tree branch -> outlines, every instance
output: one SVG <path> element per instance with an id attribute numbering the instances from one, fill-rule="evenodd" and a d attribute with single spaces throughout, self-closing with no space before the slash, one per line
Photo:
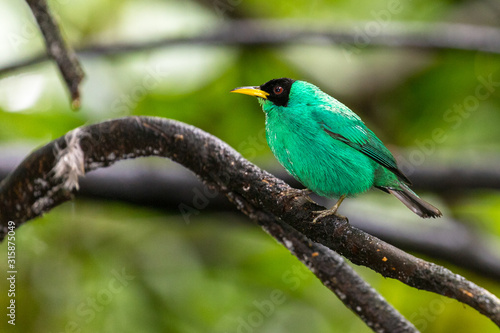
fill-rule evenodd
<path id="1" fill-rule="evenodd" d="M 418 332 L 416 328 L 400 314 L 379 294 L 358 275 L 344 260 L 340 255 L 321 245 L 310 241 L 303 235 L 288 225 L 276 219 L 273 215 L 257 209 L 236 192 L 228 192 L 228 197 L 236 206 L 259 224 L 265 231 L 276 239 L 309 268 L 323 283 L 327 287 L 335 293 L 343 303 L 376 332 Z M 46 172 L 55 176 L 60 172 L 62 176 L 62 183 L 51 188 L 47 188 L 47 197 L 39 196 L 34 205 L 36 210 L 43 209 L 40 205 L 47 204 L 51 205 L 57 202 L 50 202 L 52 196 L 58 199 L 69 194 L 68 189 L 77 185 L 74 179 L 67 181 L 72 178 L 71 173 L 81 174 L 85 156 L 89 155 L 88 151 L 81 155 L 82 145 L 81 139 L 90 137 L 85 129 L 77 130 L 62 140 L 49 145 L 51 149 L 46 146 L 42 155 L 37 155 L 37 161 L 44 163 L 45 152 L 56 157 L 54 167 Z M 36 179 L 34 183 L 43 185 L 46 180 Z M 93 168 L 92 163 L 90 159 L 86 168 Z M 9 185 L 0 184 L 0 188 L 6 189 Z M 96 139 L 100 138 L 104 133 L 97 133 Z M 5 211 L 1 206 L 0 213 Z M 2 213 L 0 219 L 6 217 Z M 59 170 L 66 170 L 66 174 Z M 6 183 L 12 182 L 6 179 Z M 61 160 L 64 164 L 60 165 Z"/>
<path id="2" fill-rule="evenodd" d="M 233 149 L 218 139 L 194 127 L 168 119 L 147 117 L 129 117 L 78 128 L 34 152 L 23 161 L 19 167 L 0 184 L 0 224 L 2 228 L 0 236 L 4 237 L 7 230 L 7 221 L 12 220 L 19 226 L 24 222 L 38 216 L 72 197 L 72 192 L 78 188 L 78 176 L 100 167 L 108 166 L 122 159 L 146 156 L 162 156 L 170 158 L 196 173 L 209 187 L 229 196 L 241 196 L 250 205 L 258 210 L 264 211 L 287 223 L 313 241 L 321 244 L 341 254 L 356 264 L 368 267 L 387 277 L 395 278 L 410 286 L 453 298 L 474 308 L 500 326 L 500 300 L 491 293 L 445 268 L 412 256 L 350 225 L 347 220 L 336 216 L 327 217 L 315 224 L 311 223 L 315 211 L 325 209 L 314 203 L 284 195 L 290 186 L 247 161 Z"/>
<path id="3" fill-rule="evenodd" d="M 190 37 L 168 37 L 157 40 L 134 43 L 125 43 L 102 46 L 97 45 L 79 48 L 77 52 L 81 56 L 93 57 L 107 55 L 115 55 L 146 51 L 161 48 L 189 44 L 213 45 L 256 46 L 279 46 L 283 44 L 299 43 L 306 44 L 338 44 L 347 57 L 360 53 L 364 48 L 380 46 L 398 48 L 412 48 L 430 50 L 450 49 L 454 50 L 477 51 L 496 54 L 500 54 L 500 29 L 492 27 L 445 23 L 408 23 L 388 22 L 384 27 L 380 26 L 380 33 L 360 36 L 360 32 L 370 24 L 377 21 L 363 22 L 353 22 L 351 27 L 343 27 L 327 25 L 319 25 L 315 22 L 294 21 L 286 20 L 232 20 L 210 32 L 202 35 Z M 0 76 L 15 70 L 46 61 L 48 56 L 40 54 L 0 69 Z"/>
<path id="4" fill-rule="evenodd" d="M 416 328 L 402 316 L 379 294 L 354 271 L 339 254 L 317 243 L 312 242 L 287 224 L 277 219 L 272 215 L 263 211 L 258 211 L 241 196 L 231 192 L 229 198 L 234 203 L 247 215 L 258 223 L 268 233 L 276 239 L 311 270 L 327 288 L 334 292 L 345 305 L 358 316 L 375 332 L 418 332 Z"/>
<path id="5" fill-rule="evenodd" d="M 46 45 L 47 53 L 57 64 L 71 95 L 72 107 L 77 110 L 80 106 L 80 95 L 79 86 L 84 77 L 84 74 L 77 57 L 74 51 L 65 43 L 60 31 L 59 27 L 55 19 L 50 12 L 46 0 L 26 0 L 31 9 L 43 35 Z M 43 57 L 47 60 L 47 54 Z"/>
<path id="6" fill-rule="evenodd" d="M 345 210 L 350 219 L 351 224 L 385 241 L 406 251 L 414 251 L 432 258 L 444 260 L 452 264 L 472 271 L 492 279 L 500 281 L 500 257 L 495 249 L 488 247 L 488 243 L 500 245 L 500 240 L 495 242 L 491 237 L 486 237 L 469 225 L 447 218 L 447 223 L 421 225 L 417 233 L 413 228 L 396 228 L 382 217 L 367 217 Z M 117 167 L 112 169 L 101 169 L 80 180 L 80 189 L 77 195 L 93 199 L 118 200 L 138 205 L 142 205 L 158 209 L 179 212 L 179 205 L 191 205 L 197 193 L 203 193 L 205 187 L 195 177 L 182 170 L 147 170 L 128 167 L 124 169 Z M 412 173 L 411 179 L 415 188 L 433 191 L 457 192 L 483 188 L 500 189 L 500 172 L 493 167 L 484 166 L 479 168 L 453 167 L 445 170 L 433 167 L 419 168 Z M 22 159 L 18 151 L 29 152 L 24 148 L 17 147 L 6 149 L 0 149 L 0 181 L 12 172 Z M 235 207 L 222 195 L 208 198 L 204 210 L 235 211 Z M 302 186 L 287 173 L 282 171 L 270 172 L 293 187 Z M 176 192 L 171 191 L 174 187 Z"/>

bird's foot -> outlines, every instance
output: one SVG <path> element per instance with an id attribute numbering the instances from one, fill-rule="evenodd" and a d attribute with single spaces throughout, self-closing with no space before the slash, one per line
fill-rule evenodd
<path id="1" fill-rule="evenodd" d="M 289 188 L 281 193 L 282 195 L 283 196 L 291 198 L 296 198 L 303 202 L 304 203 L 307 201 L 314 203 L 314 202 L 309 196 L 312 192 L 312 190 L 305 188 L 307 189 L 301 189 Z"/>
<path id="2" fill-rule="evenodd" d="M 337 214 L 337 211 L 340 206 L 340 205 L 344 199 L 345 199 L 346 195 L 342 195 L 337 202 L 331 209 L 320 211 L 315 211 L 312 213 L 318 214 L 313 220 L 313 224 L 317 223 L 318 220 L 327 216 L 334 215 L 338 216 L 339 218 L 346 219 L 346 217 L 339 214 Z"/>
<path id="3" fill-rule="evenodd" d="M 337 213 L 337 208 L 338 210 L 337 206 L 334 210 L 332 209 L 325 210 L 321 211 L 313 211 L 313 213 L 318 214 L 313 220 L 313 224 L 317 223 L 319 219 L 321 219 L 327 216 L 335 215 L 340 218 L 342 219 L 346 219 L 346 217 L 342 215 L 338 214 Z"/>

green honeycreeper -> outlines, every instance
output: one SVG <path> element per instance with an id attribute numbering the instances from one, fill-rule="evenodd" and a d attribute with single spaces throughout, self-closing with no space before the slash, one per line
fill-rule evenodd
<path id="1" fill-rule="evenodd" d="M 396 197 L 411 210 L 422 218 L 437 217 L 443 215 L 437 208 L 421 199 L 408 187 L 411 183 L 398 167 L 393 156 L 380 140 L 364 123 L 360 117 L 343 104 L 314 85 L 307 82 L 285 78 L 271 80 L 259 86 L 254 86 L 235 88 L 232 92 L 256 96 L 266 115 L 266 136 L 268 144 L 277 159 L 290 174 L 310 190 L 324 197 L 340 197 L 332 209 L 320 212 L 314 221 L 325 216 L 335 214 L 344 198 L 356 195 L 375 187 Z"/>

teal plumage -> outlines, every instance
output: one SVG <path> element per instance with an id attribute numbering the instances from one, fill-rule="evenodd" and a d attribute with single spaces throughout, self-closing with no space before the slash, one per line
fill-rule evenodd
<path id="1" fill-rule="evenodd" d="M 421 199 L 409 189 L 410 181 L 399 169 L 392 154 L 369 128 L 364 123 L 361 118 L 340 102 L 322 91 L 317 87 L 307 82 L 284 78 L 272 80 L 258 87 L 246 87 L 234 89 L 234 91 L 259 97 L 259 101 L 266 116 L 266 137 L 272 152 L 288 172 L 309 189 L 320 195 L 328 197 L 342 197 L 332 212 L 321 215 L 325 216 L 334 213 L 345 196 L 353 196 L 375 187 L 393 194 L 417 214 L 423 217 L 436 217 L 441 215 L 439 210 Z"/>

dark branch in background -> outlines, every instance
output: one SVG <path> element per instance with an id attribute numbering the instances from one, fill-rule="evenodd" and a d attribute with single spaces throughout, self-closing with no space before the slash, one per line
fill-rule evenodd
<path id="1" fill-rule="evenodd" d="M 490 167 L 482 165 L 481 167 L 453 166 L 429 168 L 421 168 L 409 174 L 413 183 L 415 183 L 417 187 L 434 192 L 445 193 L 457 193 L 478 189 L 489 189 L 500 190 L 500 170 L 497 163 Z"/>
<path id="2" fill-rule="evenodd" d="M 349 216 L 351 224 L 406 251 L 415 251 L 433 258 L 444 260 L 454 265 L 465 268 L 500 282 L 500 258 L 498 251 L 487 246 L 490 237 L 485 237 L 469 225 L 457 222 L 424 223 L 417 232 L 411 227 L 396 228 L 381 217 L 361 217 L 354 212 L 346 211 L 344 206 L 343 214 Z M 138 205 L 142 205 L 159 209 L 179 212 L 179 205 L 187 205 L 193 207 L 193 201 L 198 193 L 204 193 L 204 185 L 187 170 L 146 170 L 129 165 L 125 169 L 118 167 L 107 169 L 101 169 L 88 175 L 80 181 L 80 189 L 77 195 L 95 199 L 118 200 Z M 434 167 L 418 168 L 410 175 L 416 189 L 436 191 L 465 192 L 475 189 L 500 189 L 500 171 L 494 166 L 490 168 L 484 166 L 480 168 L 458 167 L 444 170 Z M 8 173 L 12 172 L 29 150 L 24 147 L 0 148 L 0 180 L 6 177 Z M 235 207 L 222 195 L 208 198 L 203 210 L 222 211 L 236 211 Z M 270 172 L 293 187 L 302 186 L 284 171 Z M 491 244 L 500 244 L 500 240 L 490 242 Z M 174 187 L 176 191 L 170 191 Z"/>
<path id="3" fill-rule="evenodd" d="M 483 2 L 488 6 L 491 11 L 493 11 L 496 15 L 500 17 L 500 4 L 495 0 L 484 0 Z"/>
<path id="4" fill-rule="evenodd" d="M 379 33 L 364 39 L 359 36 L 359 30 L 363 30 L 369 22 L 354 22 L 351 27 L 318 26 L 317 22 L 307 24 L 303 21 L 255 20 L 232 20 L 211 32 L 202 35 L 189 37 L 168 37 L 158 40 L 134 43 L 110 44 L 103 46 L 93 46 L 81 47 L 77 51 L 80 56 L 93 57 L 107 55 L 117 55 L 150 50 L 172 46 L 190 44 L 212 45 L 275 46 L 285 44 L 301 43 L 313 45 L 318 44 L 337 44 L 344 49 L 347 55 L 356 55 L 367 47 L 379 46 L 399 48 L 411 48 L 429 50 L 443 49 L 477 51 L 500 54 L 500 29 L 492 27 L 485 27 L 461 24 L 433 23 L 388 23 Z M 18 69 L 40 63 L 48 59 L 46 55 L 38 55 L 31 58 L 23 60 L 0 69 L 0 76 Z"/>
<path id="5" fill-rule="evenodd" d="M 26 0 L 31 9 L 43 35 L 46 45 L 47 53 L 57 64 L 71 95 L 72 108 L 77 109 L 80 107 L 80 95 L 79 86 L 84 77 L 84 74 L 77 57 L 74 51 L 65 43 L 60 31 L 59 27 L 55 19 L 51 14 L 47 4 L 46 0 Z M 43 56 L 47 59 L 47 55 Z"/>
<path id="6" fill-rule="evenodd" d="M 283 195 L 290 188 L 287 184 L 255 166 L 222 141 L 194 127 L 168 119 L 147 117 L 130 117 L 79 128 L 37 150 L 25 159 L 19 167 L 0 184 L 0 223 L 2 235 L 7 231 L 7 221 L 12 220 L 19 226 L 24 222 L 38 216 L 72 197 L 72 193 L 78 185 L 78 176 L 100 167 L 108 166 L 122 159 L 146 156 L 162 156 L 170 158 L 194 172 L 210 187 L 231 198 L 243 212 L 248 213 L 247 206 L 270 214 L 285 222 L 314 242 L 319 243 L 344 256 L 355 264 L 368 267 L 387 277 L 395 278 L 412 287 L 437 293 L 457 300 L 474 308 L 500 326 L 500 300 L 491 293 L 445 268 L 410 255 L 350 225 L 347 220 L 336 216 L 327 217 L 315 224 L 311 223 L 315 212 L 325 208 L 306 200 Z"/>

